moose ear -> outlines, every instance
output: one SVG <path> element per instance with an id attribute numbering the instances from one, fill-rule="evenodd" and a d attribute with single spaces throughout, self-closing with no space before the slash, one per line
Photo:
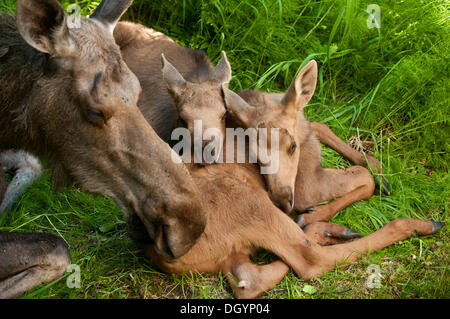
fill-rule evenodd
<path id="1" fill-rule="evenodd" d="M 181 95 L 182 91 L 186 86 L 186 81 L 183 77 L 173 65 L 165 58 L 164 54 L 161 54 L 162 68 L 163 79 L 167 86 L 170 91 L 177 96 Z"/>
<path id="2" fill-rule="evenodd" d="M 61 56 L 70 54 L 74 49 L 74 45 L 68 30 L 65 12 L 63 8 L 57 0 L 17 0 L 16 23 L 19 33 L 28 44 L 34 48 L 42 52 Z"/>
<path id="3" fill-rule="evenodd" d="M 228 85 L 228 84 L 231 80 L 232 76 L 232 72 L 231 67 L 226 55 L 225 51 L 222 51 L 221 54 L 222 56 L 220 60 L 216 66 L 214 70 L 213 76 L 213 80 L 219 83 Z"/>
<path id="4" fill-rule="evenodd" d="M 94 12 L 90 17 L 91 18 L 96 20 L 104 24 L 112 35 L 116 25 L 122 16 L 134 0 L 103 0 Z"/>
<path id="5" fill-rule="evenodd" d="M 240 122 L 240 124 L 247 128 L 249 128 L 251 124 L 251 120 L 255 118 L 256 108 L 250 105 L 242 98 L 237 94 L 227 88 L 226 84 L 222 84 L 222 90 L 224 98 L 225 106 L 230 115 L 238 121 Z"/>
<path id="6" fill-rule="evenodd" d="M 313 96 L 315 90 L 317 79 L 317 63 L 315 60 L 311 60 L 299 73 L 294 81 L 290 86 L 288 90 L 282 99 L 281 103 L 288 111 L 292 111 L 297 112 L 303 109 Z"/>

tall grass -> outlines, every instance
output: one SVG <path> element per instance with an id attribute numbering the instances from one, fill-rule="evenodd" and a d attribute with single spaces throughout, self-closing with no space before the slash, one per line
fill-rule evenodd
<path id="1" fill-rule="evenodd" d="M 447 220 L 450 194 L 449 162 L 450 158 L 449 100 L 450 4 L 445 0 L 408 0 L 398 1 L 380 0 L 376 2 L 381 7 L 381 29 L 367 27 L 367 6 L 374 1 L 350 0 L 192 0 L 148 1 L 135 1 L 124 18 L 150 26 L 167 34 L 183 45 L 205 50 L 212 60 L 218 61 L 221 49 L 226 51 L 233 69 L 232 90 L 251 88 L 272 91 L 284 91 L 301 68 L 312 58 L 319 62 L 319 78 L 316 94 L 306 110 L 308 119 L 326 123 L 344 140 L 359 139 L 364 147 L 382 161 L 392 193 L 389 197 L 374 196 L 369 200 L 356 203 L 338 214 L 334 221 L 365 234 L 372 232 L 393 219 L 402 217 Z M 142 255 L 139 248 L 128 239 L 119 210 L 109 199 L 93 198 L 74 187 L 55 195 L 49 181 L 51 172 L 47 172 L 21 199 L 11 215 L 0 219 L 0 229 L 12 231 L 49 231 L 64 237 L 71 248 L 73 262 L 79 264 L 83 270 L 83 289 L 71 290 L 64 286 L 64 280 L 31 293 L 28 297 L 193 297 L 198 298 L 229 297 L 229 290 L 222 276 L 204 276 L 188 273 L 180 276 L 160 274 Z M 268 293 L 268 297 L 299 298 L 356 298 L 360 297 L 399 298 L 417 297 L 448 298 L 448 232 L 445 227 L 439 235 L 405 241 L 373 254 L 354 265 L 352 271 L 338 269 L 310 283 L 318 289 L 314 296 L 302 291 L 305 282 L 290 273 L 275 290 Z M 366 267 L 373 263 L 381 265 L 384 275 L 382 288 L 369 291 L 364 284 Z M 328 167 L 343 168 L 351 164 L 328 148 L 323 148 L 323 164 Z M 72 1 L 64 0 L 62 4 L 79 3 L 85 16 L 90 14 L 100 1 Z M 14 12 L 15 0 L 2 0 L 0 10 Z M 259 259 L 271 258 L 263 255 Z"/>

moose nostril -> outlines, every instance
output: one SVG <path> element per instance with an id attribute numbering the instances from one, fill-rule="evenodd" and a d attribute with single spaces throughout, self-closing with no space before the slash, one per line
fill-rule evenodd
<path id="1" fill-rule="evenodd" d="M 283 191 L 283 195 L 285 206 L 285 212 L 289 213 L 293 209 L 294 205 L 294 195 L 293 191 L 291 187 L 285 187 Z"/>
<path id="2" fill-rule="evenodd" d="M 156 241 L 156 250 L 161 254 L 170 259 L 172 259 L 175 257 L 170 246 L 169 240 L 168 237 L 168 231 L 167 226 L 163 225 L 161 225 L 160 224 L 158 237 Z"/>

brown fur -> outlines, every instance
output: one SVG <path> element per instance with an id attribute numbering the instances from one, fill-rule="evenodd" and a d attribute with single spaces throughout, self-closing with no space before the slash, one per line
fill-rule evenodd
<path id="1" fill-rule="evenodd" d="M 285 275 L 291 266 L 301 278 L 308 279 L 322 275 L 322 271 L 328 271 L 344 260 L 354 260 L 364 255 L 366 251 L 373 251 L 384 247 L 394 242 L 412 236 L 415 230 L 420 234 L 430 234 L 437 230 L 432 222 L 415 220 L 400 220 L 392 222 L 373 234 L 353 242 L 323 247 L 319 244 L 330 244 L 351 238 L 343 235 L 347 230 L 338 225 L 313 223 L 307 226 L 304 231 L 284 213 L 274 206 L 265 189 L 264 181 L 256 165 L 217 164 L 202 167 L 187 165 L 195 184 L 203 195 L 199 204 L 207 214 L 206 228 L 197 242 L 186 254 L 178 258 L 168 258 L 162 254 L 151 244 L 146 246 L 146 253 L 153 262 L 164 271 L 171 273 L 180 273 L 187 270 L 216 273 L 220 271 L 226 274 L 236 297 L 241 298 L 253 298 L 274 287 Z M 274 253 L 281 259 L 266 265 L 254 265 L 248 257 L 258 249 L 265 249 Z M 153 114 L 154 110 L 164 106 L 144 94 L 139 105 L 150 122 L 154 121 Z M 140 58 L 134 62 L 141 70 L 142 74 L 151 74 L 159 71 L 154 66 L 159 57 L 155 57 L 151 60 L 143 55 L 135 55 Z M 154 87 L 143 84 L 144 92 Z M 147 41 L 146 47 L 152 47 L 152 41 Z M 133 44 L 131 40 L 126 47 L 132 48 Z M 127 35 L 122 35 L 123 39 L 128 39 Z M 129 56 L 134 56 L 130 49 Z M 153 110 L 147 114 L 145 110 Z"/>
<path id="2" fill-rule="evenodd" d="M 278 151 L 278 170 L 271 174 L 264 174 L 269 194 L 275 204 L 281 207 L 287 214 L 292 211 L 295 201 L 297 166 L 304 165 L 298 161 L 304 150 L 300 147 L 304 141 L 307 128 L 302 110 L 310 100 L 314 92 L 317 79 L 317 65 L 315 61 L 310 61 L 299 73 L 284 95 L 277 94 L 273 95 L 256 92 L 249 96 L 253 98 L 250 103 L 230 90 L 224 89 L 224 97 L 228 112 L 243 128 L 279 128 L 279 144 L 277 149 L 267 146 L 267 151 L 271 153 Z M 258 159 L 258 163 L 262 167 L 268 165 Z M 265 145 L 258 145 L 261 150 Z"/>
<path id="3" fill-rule="evenodd" d="M 178 114 L 173 100 L 170 95 L 164 82 L 161 70 L 161 54 L 164 53 L 165 57 L 174 65 L 185 79 L 192 83 L 200 83 L 210 80 L 214 68 L 204 52 L 182 47 L 166 36 L 154 30 L 141 25 L 129 22 L 119 22 L 115 30 L 114 35 L 117 43 L 121 49 L 122 55 L 127 64 L 138 78 L 143 88 L 149 88 L 144 90 L 138 105 L 144 116 L 153 128 L 163 140 L 170 144 L 171 131 L 178 126 Z M 151 107 L 146 106 L 142 101 L 152 101 Z"/>
<path id="4" fill-rule="evenodd" d="M 232 115 L 226 123 L 227 127 L 236 127 L 232 120 L 237 121 L 246 128 L 280 128 L 279 167 L 277 173 L 265 175 L 268 190 L 272 200 L 286 212 L 301 212 L 322 202 L 338 197 L 339 199 L 329 204 L 316 207 L 316 213 L 300 217 L 302 226 L 309 222 L 330 220 L 335 213 L 356 201 L 368 198 L 374 193 L 374 183 L 372 177 L 362 165 L 366 166 L 367 161 L 373 169 L 381 170 L 381 165 L 376 159 L 354 150 L 341 140 L 325 125 L 316 122 L 310 123 L 303 114 L 303 109 L 314 92 L 317 75 L 316 61 L 311 61 L 299 74 L 285 94 L 272 94 L 249 90 L 238 93 L 244 101 L 224 87 L 224 95 L 228 111 Z M 219 122 L 223 117 L 224 107 L 217 101 L 197 101 L 193 103 L 188 99 L 176 100 L 179 116 L 185 119 L 185 124 L 192 131 L 193 121 L 201 119 L 206 127 L 218 127 L 221 132 L 225 131 L 225 121 Z M 323 169 L 321 165 L 321 154 L 319 140 L 335 149 L 358 165 L 344 170 Z M 207 96 L 211 89 L 204 83 L 198 87 L 185 89 L 193 95 Z M 215 105 L 215 107 L 209 107 L 202 113 L 202 105 Z"/>
<path id="5" fill-rule="evenodd" d="M 43 233 L 9 233 L 0 231 L 0 299 L 13 298 L 20 296 L 35 286 L 53 281 L 60 277 L 65 273 L 67 268 L 71 263 L 71 259 L 68 247 L 65 241 L 61 238 L 51 234 Z"/>
<path id="6" fill-rule="evenodd" d="M 168 259 L 155 251 L 152 245 L 147 246 L 146 252 L 153 263 L 167 273 L 180 273 L 186 270 L 213 273 L 222 272 L 227 275 L 235 296 L 239 298 L 254 298 L 277 285 L 285 275 L 290 267 L 303 279 L 309 279 L 320 276 L 343 261 L 352 261 L 364 256 L 366 252 L 371 252 L 412 236 L 419 234 L 430 234 L 436 231 L 433 222 L 416 220 L 395 220 L 378 231 L 366 237 L 352 242 L 323 247 L 319 244 L 331 244 L 343 241 L 338 238 L 346 230 L 336 231 L 337 225 L 329 223 L 312 228 L 302 231 L 295 222 L 273 205 L 264 187 L 264 182 L 256 167 L 254 170 L 239 165 L 227 164 L 218 164 L 194 169 L 191 173 L 199 187 L 203 192 L 202 205 L 208 213 L 207 225 L 200 239 L 188 253 L 177 259 Z M 274 253 L 284 262 L 276 261 L 267 265 L 254 265 L 248 258 L 258 249 L 264 249 Z M 325 231 L 330 235 L 324 236 Z M 312 223 L 307 228 L 316 224 Z"/>
<path id="7" fill-rule="evenodd" d="M 122 210 L 130 233 L 135 240 L 155 242 L 161 252 L 177 257 L 187 251 L 201 234 L 205 225 L 205 214 L 195 201 L 200 196 L 185 167 L 172 161 L 172 151 L 169 146 L 161 141 L 137 107 L 137 103 L 141 89 L 138 80 L 123 61 L 119 48 L 115 43 L 108 21 L 117 20 L 123 12 L 114 12 L 114 7 L 101 5 L 111 17 L 96 11 L 96 19 L 81 19 L 81 27 L 72 29 L 66 28 L 64 8 L 55 0 L 18 0 L 17 16 L 0 15 L 0 100 L 0 126 L 2 130 L 0 137 L 0 151 L 8 149 L 24 149 L 34 154 L 49 158 L 57 181 L 68 181 L 67 175 L 74 179 L 83 189 L 92 193 L 111 196 Z M 122 4 L 130 4 L 131 0 L 122 0 Z"/>
<path id="8" fill-rule="evenodd" d="M 314 211 L 309 214 L 305 214 L 299 217 L 299 223 L 302 227 L 310 223 L 320 221 L 329 221 L 339 211 L 356 201 L 369 198 L 373 195 L 375 185 L 372 177 L 368 170 L 361 165 L 367 166 L 367 162 L 371 167 L 381 170 L 381 165 L 374 157 L 365 155 L 353 149 L 335 135 L 327 125 L 319 123 L 307 121 L 300 109 L 298 125 L 299 145 L 300 153 L 295 184 L 295 194 L 294 211 L 300 213 L 312 207 Z M 321 155 L 320 142 L 329 145 L 358 165 L 340 170 L 322 168 L 321 163 Z M 247 90 L 240 93 L 241 97 L 245 99 L 250 105 L 266 108 L 277 103 L 279 96 L 263 92 Z M 319 202 L 330 201 L 327 205 L 316 206 Z M 264 117 L 270 118 L 269 114 L 264 114 Z"/>
<path id="9" fill-rule="evenodd" d="M 227 89 L 227 85 L 231 77 L 231 69 L 224 53 L 214 71 L 210 65 L 206 68 L 204 58 L 199 61 L 192 57 L 198 55 L 194 50 L 182 47 L 169 38 L 149 28 L 131 23 L 121 22 L 116 29 L 115 38 L 121 48 L 125 60 L 133 72 L 135 72 L 144 88 L 143 95 L 139 102 L 139 106 L 147 120 L 163 139 L 170 143 L 170 135 L 174 128 L 182 125 L 188 128 L 193 137 L 194 120 L 201 119 L 203 123 L 203 130 L 210 128 L 217 128 L 225 137 L 225 120 L 226 110 L 222 96 Z M 288 154 L 290 147 L 296 144 L 297 130 L 295 115 L 299 107 L 294 102 L 283 107 L 273 108 L 271 114 L 275 121 L 267 120 L 263 123 L 262 127 L 283 127 L 281 134 L 281 154 L 282 158 L 278 173 L 266 176 L 266 180 L 273 199 L 287 212 L 292 209 L 295 178 L 295 167 L 287 165 L 293 160 L 298 158 L 298 150 Z M 163 53 L 165 57 L 163 71 L 160 72 L 159 57 Z M 308 101 L 303 101 L 309 94 L 302 94 L 298 104 L 303 105 Z M 310 80 L 306 87 L 316 83 Z M 177 118 L 182 119 L 183 123 L 177 123 Z M 310 88 L 311 96 L 315 88 Z M 261 119 L 261 115 L 251 119 Z M 230 107 L 234 103 L 229 101 Z"/>

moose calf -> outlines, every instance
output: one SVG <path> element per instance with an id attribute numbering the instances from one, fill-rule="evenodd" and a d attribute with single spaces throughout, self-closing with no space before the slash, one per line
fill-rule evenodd
<path id="1" fill-rule="evenodd" d="M 147 245 L 146 252 L 152 262 L 164 271 L 171 273 L 180 273 L 186 270 L 215 273 L 220 271 L 226 274 L 235 296 L 239 298 L 256 298 L 265 291 L 274 287 L 286 274 L 290 266 L 301 278 L 308 279 L 320 276 L 344 261 L 353 261 L 370 252 L 383 248 L 395 242 L 417 235 L 426 235 L 435 233 L 442 227 L 442 223 L 410 219 L 401 219 L 393 221 L 374 233 L 351 242 L 343 242 L 361 235 L 342 226 L 330 223 L 312 222 L 302 230 L 294 221 L 276 207 L 266 191 L 265 182 L 256 165 L 216 164 L 204 166 L 188 165 L 192 177 L 203 195 L 200 204 L 207 213 L 206 228 L 197 243 L 184 255 L 178 258 L 172 258 L 161 253 L 151 244 Z M 190 97 L 195 95 L 199 84 L 209 88 L 212 82 L 198 83 L 195 87 L 180 79 L 180 73 L 163 57 L 163 78 L 170 91 L 174 91 L 173 83 L 177 83 L 183 88 L 178 96 L 173 96 L 176 109 L 181 110 L 183 103 L 190 103 Z M 295 82 L 282 99 L 282 105 L 278 106 L 278 111 L 272 106 L 273 111 L 283 114 L 289 108 L 299 104 L 299 100 L 304 102 L 303 93 L 294 94 Z M 293 133 L 285 132 L 285 141 L 280 142 L 291 156 L 298 156 L 298 150 L 292 147 L 293 143 L 300 144 L 295 130 L 297 122 L 294 116 L 294 122 L 289 122 Z M 266 265 L 255 265 L 249 258 L 259 249 L 264 249 L 273 253 L 281 259 Z M 302 70 L 299 78 L 303 81 L 309 76 L 316 77 L 314 64 L 310 64 L 306 70 Z M 227 89 L 222 86 L 227 106 L 240 102 L 227 98 Z M 143 99 L 140 108 L 152 107 L 152 101 Z"/>

